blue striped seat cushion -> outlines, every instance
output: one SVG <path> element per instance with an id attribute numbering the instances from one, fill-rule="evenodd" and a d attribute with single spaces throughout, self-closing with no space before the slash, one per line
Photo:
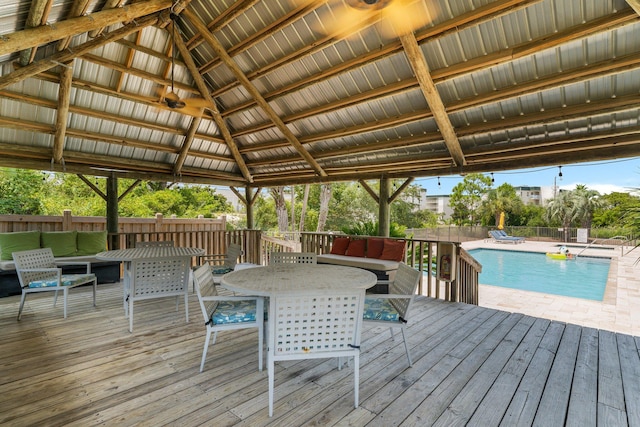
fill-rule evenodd
<path id="1" fill-rule="evenodd" d="M 239 300 L 237 301 L 220 301 L 211 318 L 212 322 L 216 325 L 233 323 L 254 322 L 256 321 L 256 300 Z"/>
<path id="2" fill-rule="evenodd" d="M 95 274 L 71 274 L 67 275 L 61 275 L 61 286 L 71 286 L 87 282 L 95 279 Z M 48 279 L 40 280 L 30 282 L 28 286 L 30 288 L 57 287 L 58 283 L 57 278 L 52 278 Z"/>
<path id="3" fill-rule="evenodd" d="M 364 320 L 369 320 L 392 321 L 399 322 L 399 314 L 387 298 L 365 298 L 364 311 Z"/>
<path id="4" fill-rule="evenodd" d="M 229 273 L 229 272 L 233 271 L 233 269 L 228 267 L 222 266 L 217 266 L 219 267 L 214 266 L 213 268 L 212 266 L 212 273 L 215 275 L 219 275 Z"/>

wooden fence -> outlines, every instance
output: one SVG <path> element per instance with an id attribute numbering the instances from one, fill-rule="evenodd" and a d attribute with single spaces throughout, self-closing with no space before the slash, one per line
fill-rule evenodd
<path id="1" fill-rule="evenodd" d="M 456 280 L 452 282 L 444 282 L 435 279 L 435 261 L 437 253 L 437 246 L 438 240 L 408 239 L 396 239 L 406 241 L 405 257 L 404 262 L 423 272 L 419 290 L 420 294 L 449 301 L 473 304 L 478 305 L 479 274 L 482 267 L 473 257 L 461 248 L 459 242 L 450 242 L 456 246 L 457 260 L 458 258 Z M 305 252 L 314 252 L 318 254 L 329 253 L 334 238 L 345 235 L 326 233 L 301 233 L 301 250 Z M 361 238 L 367 236 L 350 236 Z"/>

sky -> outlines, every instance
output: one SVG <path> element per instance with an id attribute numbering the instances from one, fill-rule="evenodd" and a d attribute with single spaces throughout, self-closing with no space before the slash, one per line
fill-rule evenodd
<path id="1" fill-rule="evenodd" d="M 493 173 L 494 181 L 493 188 L 497 187 L 504 183 L 508 183 L 515 187 L 526 186 L 552 187 L 555 183 L 561 189 L 571 190 L 578 184 L 584 184 L 587 188 L 598 191 L 601 195 L 613 192 L 628 192 L 640 187 L 640 157 L 626 159 L 561 165 L 562 179 L 558 176 L 559 170 L 558 166 L 545 167 L 498 172 Z M 450 194 L 453 187 L 464 179 L 459 174 L 439 177 L 440 185 L 437 177 L 417 178 L 413 183 L 427 189 L 427 195 L 437 195 Z"/>

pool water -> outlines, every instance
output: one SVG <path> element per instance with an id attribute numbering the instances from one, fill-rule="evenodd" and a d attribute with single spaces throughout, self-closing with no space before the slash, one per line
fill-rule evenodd
<path id="1" fill-rule="evenodd" d="M 487 249 L 473 249 L 468 252 L 482 264 L 482 272 L 479 278 L 481 284 L 531 291 L 599 301 L 603 300 L 610 264 L 610 258 L 599 258 L 579 257 L 575 260 L 554 260 L 541 253 L 511 251 Z"/>

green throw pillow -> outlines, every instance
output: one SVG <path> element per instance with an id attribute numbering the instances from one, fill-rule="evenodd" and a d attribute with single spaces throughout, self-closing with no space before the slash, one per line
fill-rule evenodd
<path id="1" fill-rule="evenodd" d="M 40 248 L 40 232 L 36 230 L 32 231 L 18 232 L 0 233 L 0 250 L 1 252 L 0 259 L 5 261 L 12 260 L 12 252 L 31 250 Z"/>
<path id="2" fill-rule="evenodd" d="M 77 231 L 77 256 L 89 255 L 93 255 L 107 250 L 107 231 Z"/>
<path id="3" fill-rule="evenodd" d="M 40 236 L 41 242 L 41 247 L 45 248 L 47 247 L 51 248 L 54 257 L 62 257 L 75 256 L 77 251 L 76 244 L 76 236 L 77 232 L 75 231 L 49 232 L 41 232 Z"/>

